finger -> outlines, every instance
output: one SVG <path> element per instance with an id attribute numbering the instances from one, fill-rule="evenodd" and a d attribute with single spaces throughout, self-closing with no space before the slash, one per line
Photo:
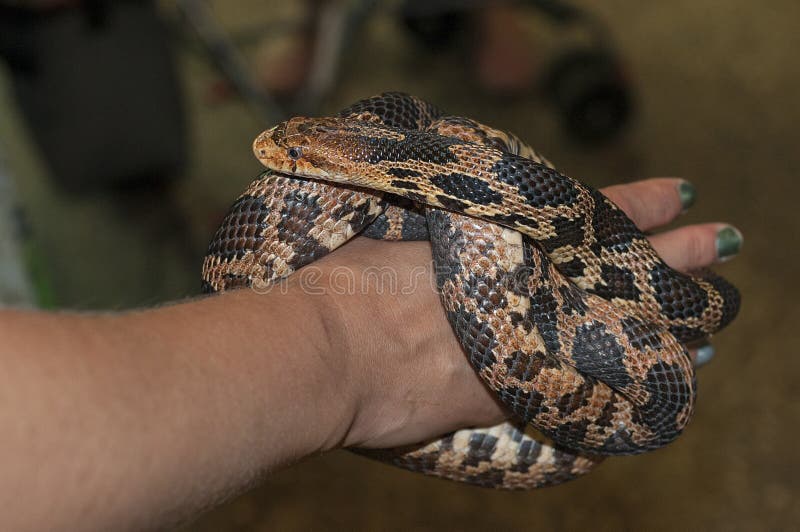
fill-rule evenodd
<path id="1" fill-rule="evenodd" d="M 610 186 L 600 191 L 622 209 L 643 232 L 667 224 L 673 220 L 693 203 L 695 198 L 695 189 L 688 181 L 678 178 L 654 178 L 626 184 Z"/>
<path id="2" fill-rule="evenodd" d="M 709 266 L 717 262 L 728 260 L 737 254 L 741 248 L 743 240 L 740 232 L 732 226 L 720 223 L 703 224 L 687 226 L 651 236 L 650 241 L 658 253 L 668 265 L 680 271 L 688 271 Z"/>
<path id="3" fill-rule="evenodd" d="M 705 344 L 697 348 L 690 351 L 694 365 L 697 368 L 701 367 L 709 363 L 715 355 L 715 351 L 714 347 L 710 344 Z"/>
<path id="4" fill-rule="evenodd" d="M 709 363 L 713 358 L 715 354 L 715 349 L 710 343 L 706 343 L 701 345 L 690 347 L 688 349 L 688 353 L 695 368 L 699 368 Z"/>

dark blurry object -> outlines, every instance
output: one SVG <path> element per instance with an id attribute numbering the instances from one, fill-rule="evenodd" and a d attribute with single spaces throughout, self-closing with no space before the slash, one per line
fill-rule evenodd
<path id="1" fill-rule="evenodd" d="M 402 13 L 403 23 L 426 48 L 437 50 L 456 43 L 456 38 L 468 25 L 465 19 L 469 10 L 477 16 L 474 22 L 485 26 L 491 22 L 487 16 L 512 7 L 511 16 L 502 21 L 508 25 L 495 30 L 508 39 L 512 31 L 509 23 L 518 21 L 523 7 L 527 7 L 544 16 L 565 33 L 579 33 L 582 37 L 579 44 L 569 44 L 550 61 L 550 66 L 539 74 L 544 97 L 554 105 L 559 115 L 565 131 L 572 138 L 583 143 L 597 143 L 612 139 L 624 129 L 631 117 L 633 106 L 631 91 L 607 30 L 603 23 L 587 11 L 561 0 L 522 0 L 493 3 L 489 0 L 406 0 Z M 527 91 L 526 87 L 533 82 L 530 73 L 531 65 L 517 63 L 513 73 L 509 72 L 506 80 L 488 83 L 493 80 L 483 80 L 484 89 L 505 96 Z M 492 32 L 484 28 L 484 39 Z M 502 56 L 505 63 L 510 61 L 508 57 Z M 491 58 L 482 58 L 491 65 Z"/>
<path id="2" fill-rule="evenodd" d="M 596 143 L 614 138 L 629 123 L 633 109 L 633 99 L 629 85 L 623 73 L 623 67 L 611 43 L 611 38 L 604 24 L 590 13 L 561 0 L 529 0 L 531 4 L 536 6 L 554 22 L 565 28 L 581 27 L 588 38 L 587 42 L 569 47 L 556 58 L 544 77 L 545 96 L 553 103 L 561 116 L 564 129 L 572 138 L 585 143 Z"/>
<path id="3" fill-rule="evenodd" d="M 582 142 L 597 142 L 609 139 L 618 134 L 629 121 L 632 110 L 632 98 L 616 58 L 610 53 L 602 49 L 578 48 L 563 54 L 553 65 L 545 83 L 546 94 L 555 105 L 561 116 L 564 128 L 571 137 Z"/>
<path id="4" fill-rule="evenodd" d="M 93 0 L 66 7 L 43 9 L 0 7 L 0 53 L 8 61 L 17 98 L 35 139 L 55 178 L 68 190 L 85 191 L 107 188 L 150 186 L 170 181 L 180 174 L 185 164 L 187 143 L 185 120 L 174 63 L 165 32 L 152 1 L 111 1 Z"/>
<path id="5" fill-rule="evenodd" d="M 284 113 L 269 93 L 261 88 L 228 34 L 223 30 L 214 17 L 209 4 L 204 0 L 178 0 L 176 5 L 184 19 L 184 22 L 194 29 L 215 65 L 224 75 L 239 94 L 254 107 L 267 124 L 284 118 Z"/>
<path id="6" fill-rule="evenodd" d="M 490 57 L 483 62 L 492 66 L 492 74 L 483 74 L 493 82 L 484 84 L 484 91 L 506 95 L 516 89 L 515 95 L 529 95 L 539 79 L 544 96 L 555 106 L 565 130 L 571 138 L 587 143 L 597 143 L 614 138 L 628 124 L 633 108 L 631 90 L 622 74 L 622 68 L 605 25 L 588 12 L 562 0 L 403 0 L 395 13 L 409 33 L 429 52 L 467 44 L 470 30 L 478 30 L 492 22 L 484 15 L 510 9 L 514 21 L 532 11 L 545 17 L 565 33 L 580 33 L 583 37 L 579 44 L 569 44 L 539 73 L 536 68 L 511 54 L 494 53 L 512 66 L 505 69 Z M 237 50 L 237 38 L 226 33 L 216 20 L 207 0 L 178 0 L 177 5 L 185 20 L 196 32 L 209 55 L 236 92 L 252 104 L 266 124 L 281 120 L 292 114 L 315 114 L 320 103 L 336 84 L 340 63 L 354 35 L 380 0 L 352 0 L 347 2 L 306 0 L 307 14 L 302 21 L 276 23 L 262 32 L 272 38 L 282 31 L 298 31 L 313 51 L 308 62 L 301 46 L 291 48 L 294 54 L 284 58 L 303 73 L 284 95 L 260 82 L 245 64 Z M 495 32 L 512 41 L 514 36 L 501 23 Z M 273 65 L 266 73 L 272 75 L 284 70 Z M 509 76 L 495 75 L 498 71 Z"/>
<path id="7" fill-rule="evenodd" d="M 236 38 L 229 35 L 217 21 L 207 0 L 177 0 L 176 5 L 185 23 L 193 29 L 211 59 L 239 95 L 251 104 L 267 124 L 279 121 L 296 112 L 310 113 L 315 112 L 320 102 L 332 89 L 336 82 L 341 60 L 357 29 L 380 0 L 354 0 L 345 2 L 314 0 L 306 0 L 312 19 L 299 22 L 281 21 L 263 30 L 271 39 L 278 34 L 299 30 L 313 37 L 308 44 L 312 50 L 307 70 L 302 76 L 302 85 L 291 91 L 270 91 L 267 85 L 245 67 L 236 45 Z M 281 94 L 277 92 L 289 92 L 294 94 Z"/>
<path id="8" fill-rule="evenodd" d="M 448 10 L 426 14 L 420 14 L 419 9 L 410 7 L 413 3 L 407 2 L 401 13 L 401 19 L 406 28 L 426 47 L 433 50 L 439 50 L 453 44 L 459 34 L 465 29 L 467 15 L 462 11 Z"/>

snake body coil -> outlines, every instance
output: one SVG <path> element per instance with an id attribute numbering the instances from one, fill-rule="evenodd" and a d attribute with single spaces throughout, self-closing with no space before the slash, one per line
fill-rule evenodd
<path id="1" fill-rule="evenodd" d="M 585 473 L 605 455 L 638 453 L 665 445 L 683 430 L 692 414 L 696 392 L 694 373 L 683 343 L 704 338 L 728 324 L 736 315 L 740 299 L 735 288 L 709 271 L 687 276 L 668 267 L 623 212 L 596 190 L 561 174 L 517 137 L 461 117 L 444 117 L 435 107 L 405 94 L 388 93 L 359 102 L 333 118 L 295 118 L 260 134 L 253 146 L 258 159 L 276 173 L 262 175 L 236 202 L 213 239 L 202 272 L 208 292 L 273 282 L 326 254 L 360 232 L 377 239 L 430 239 L 445 311 L 475 370 L 516 416 L 516 421 L 485 429 L 465 429 L 419 446 L 365 453 L 412 470 L 489 487 L 532 488 L 559 483 Z M 532 424 L 552 441 L 544 441 L 526 428 Z"/>

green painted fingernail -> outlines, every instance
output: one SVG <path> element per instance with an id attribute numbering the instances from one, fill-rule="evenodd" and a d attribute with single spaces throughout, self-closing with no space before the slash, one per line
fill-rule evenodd
<path id="1" fill-rule="evenodd" d="M 679 194 L 682 207 L 684 211 L 688 210 L 695 202 L 696 198 L 696 190 L 694 186 L 688 181 L 682 180 L 678 187 Z"/>
<path id="2" fill-rule="evenodd" d="M 733 227 L 729 226 L 723 228 L 717 233 L 716 244 L 717 255 L 720 261 L 728 260 L 738 254 L 741 249 L 743 242 L 743 238 L 741 233 Z"/>

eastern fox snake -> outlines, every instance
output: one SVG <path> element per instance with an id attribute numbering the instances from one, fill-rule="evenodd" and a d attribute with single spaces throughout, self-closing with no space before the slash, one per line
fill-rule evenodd
<path id="1" fill-rule="evenodd" d="M 364 453 L 415 471 L 490 487 L 531 488 L 556 484 L 586 473 L 605 455 L 638 453 L 665 445 L 679 434 L 692 416 L 696 392 L 694 372 L 684 344 L 704 338 L 728 324 L 737 314 L 740 296 L 734 287 L 709 271 L 687 276 L 668 267 L 624 213 L 599 192 L 560 173 L 516 137 L 465 118 L 443 116 L 435 107 L 405 93 L 387 93 L 359 102 L 330 118 L 294 118 L 262 133 L 254 142 L 255 155 L 271 170 L 255 180 L 233 206 L 212 240 L 203 268 L 204 288 L 210 292 L 274 282 L 332 251 L 358 233 L 389 240 L 431 239 L 438 286 L 447 315 L 473 367 L 518 420 L 490 428 L 461 430 L 418 446 Z M 528 423 L 548 438 L 530 433 Z"/>

